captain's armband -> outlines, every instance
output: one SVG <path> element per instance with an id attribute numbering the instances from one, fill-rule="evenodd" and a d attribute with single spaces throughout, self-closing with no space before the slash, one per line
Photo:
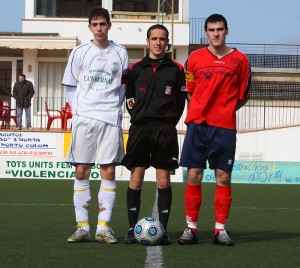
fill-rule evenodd
<path id="1" fill-rule="evenodd" d="M 193 74 L 193 73 L 187 71 L 185 74 L 185 80 L 188 82 L 195 82 L 195 78 Z"/>

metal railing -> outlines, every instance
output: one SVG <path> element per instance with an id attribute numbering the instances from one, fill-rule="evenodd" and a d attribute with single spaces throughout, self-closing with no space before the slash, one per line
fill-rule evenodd
<path id="1" fill-rule="evenodd" d="M 254 131 L 275 128 L 286 127 L 300 125 L 300 100 L 275 100 L 277 99 L 269 100 L 264 100 L 250 99 L 245 106 L 240 109 L 237 113 L 236 123 L 237 125 L 237 131 L 241 132 Z M 180 132 L 186 132 L 186 125 L 184 124 L 184 120 L 186 116 L 187 111 L 186 108 L 177 126 L 177 130 Z"/>
<path id="2" fill-rule="evenodd" d="M 204 45 L 208 43 L 208 40 L 205 34 L 204 28 L 205 20 L 207 19 L 203 18 L 190 18 L 189 21 L 190 25 L 189 30 L 189 44 L 202 44 Z"/>
<path id="3" fill-rule="evenodd" d="M 250 99 L 246 105 L 240 109 L 237 113 L 237 131 L 244 131 L 261 130 L 273 128 L 293 126 L 300 124 L 300 100 L 260 100 Z"/>
<path id="4" fill-rule="evenodd" d="M 259 100 L 257 99 L 250 99 L 246 105 L 237 112 L 237 131 L 250 131 L 281 127 L 300 125 L 300 100 L 266 99 Z M 39 98 L 35 97 L 32 101 L 32 127 L 37 130 L 47 131 L 47 127 L 48 117 L 46 111 L 45 102 L 47 102 L 50 110 L 57 110 L 61 111 L 65 105 L 66 101 L 65 98 L 45 98 L 43 97 Z M 128 131 L 130 126 L 130 116 L 127 112 L 124 104 L 122 108 L 123 112 L 123 119 L 122 126 L 124 131 Z M 184 133 L 186 130 L 186 125 L 183 123 L 186 116 L 186 108 L 177 126 L 177 130 Z M 52 122 L 50 131 L 64 131 L 61 127 L 61 119 L 57 119 Z M 68 120 L 67 125 L 67 131 L 70 131 L 71 127 L 71 120 Z M 16 126 L 12 119 L 10 122 L 11 129 L 14 130 Z M 13 98 L 11 102 L 11 107 L 15 109 L 15 101 Z M 25 124 L 25 112 L 23 115 L 23 127 Z M 58 112 L 53 112 L 53 115 L 58 115 Z"/>

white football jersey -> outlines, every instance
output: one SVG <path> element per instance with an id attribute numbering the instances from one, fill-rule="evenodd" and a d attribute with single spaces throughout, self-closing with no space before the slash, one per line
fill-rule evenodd
<path id="1" fill-rule="evenodd" d="M 121 86 L 122 76 L 128 72 L 128 57 L 127 50 L 122 46 L 110 41 L 109 46 L 102 50 L 91 42 L 83 44 L 73 49 L 70 55 L 63 79 L 62 84 L 66 86 L 76 87 L 72 101 L 72 113 L 77 115 L 95 119 L 117 126 L 121 126 L 122 116 L 122 112 L 121 107 L 125 97 L 125 87 Z"/>

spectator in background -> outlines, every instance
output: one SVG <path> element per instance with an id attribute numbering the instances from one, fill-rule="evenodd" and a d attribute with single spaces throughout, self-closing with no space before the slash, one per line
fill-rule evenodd
<path id="1" fill-rule="evenodd" d="M 23 109 L 25 110 L 26 118 L 26 126 L 28 130 L 32 130 L 31 123 L 31 100 L 35 92 L 34 89 L 32 82 L 26 80 L 26 76 L 23 74 L 19 74 L 17 80 L 18 81 L 14 84 L 13 91 L 13 97 L 14 97 L 16 101 L 17 119 L 17 125 L 18 125 L 17 129 L 20 130 L 22 129 L 22 119 Z"/>

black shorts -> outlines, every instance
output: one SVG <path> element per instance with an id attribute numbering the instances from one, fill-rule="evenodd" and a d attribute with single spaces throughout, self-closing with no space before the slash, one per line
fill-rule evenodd
<path id="1" fill-rule="evenodd" d="M 206 161 L 208 160 L 210 170 L 211 169 L 220 169 L 226 171 L 232 171 L 233 166 L 235 157 L 236 143 L 236 130 L 222 128 L 214 126 L 210 126 L 204 123 L 200 124 L 190 123 L 187 128 L 187 131 L 183 146 L 182 151 L 180 162 L 180 166 L 191 168 L 206 168 Z"/>
<path id="2" fill-rule="evenodd" d="M 179 152 L 178 145 L 177 131 L 175 125 L 130 125 L 129 134 L 126 150 L 126 154 L 121 163 L 123 165 L 129 170 L 134 167 L 144 167 L 148 168 L 152 166 L 157 169 L 161 169 L 170 170 L 178 168 L 178 156 Z"/>

